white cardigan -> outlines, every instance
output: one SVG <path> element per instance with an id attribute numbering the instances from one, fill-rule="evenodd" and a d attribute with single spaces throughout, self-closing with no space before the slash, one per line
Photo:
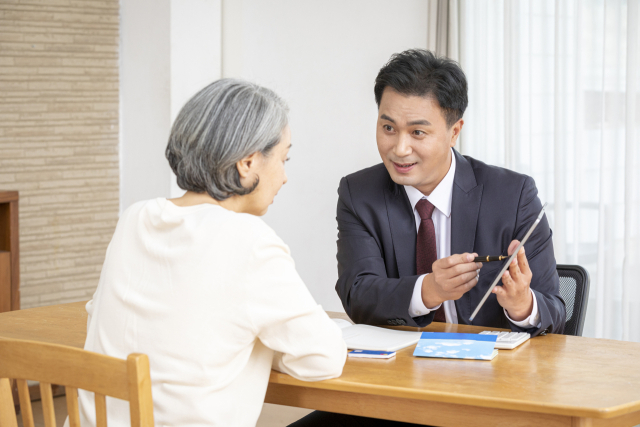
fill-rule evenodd
<path id="1" fill-rule="evenodd" d="M 155 423 L 164 426 L 254 426 L 260 414 L 271 367 L 306 381 L 316 381 L 340 376 L 346 357 L 346 347 L 339 329 L 314 300 L 297 273 L 289 249 L 268 225 L 256 216 L 235 213 L 215 205 L 206 204 L 180 208 L 164 198 L 136 203 L 123 213 L 108 249 L 99 284 L 93 299 L 86 305 L 89 316 L 85 349 L 122 358 L 133 352 L 146 353 L 150 360 Z M 107 399 L 108 421 L 111 427 L 129 425 L 128 403 L 114 399 Z M 95 410 L 92 393 L 80 392 L 82 425 L 95 425 Z"/>

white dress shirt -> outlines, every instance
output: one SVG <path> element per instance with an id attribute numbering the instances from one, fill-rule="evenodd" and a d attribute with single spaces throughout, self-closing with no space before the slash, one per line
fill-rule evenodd
<path id="1" fill-rule="evenodd" d="M 406 192 L 414 212 L 417 231 L 420 227 L 421 219 L 415 207 L 419 200 L 426 198 L 435 208 L 432 215 L 435 230 L 437 254 L 438 259 L 449 257 L 451 253 L 451 217 L 452 195 L 456 165 L 455 155 L 452 149 L 450 170 L 430 195 L 426 196 L 413 186 L 404 186 Z M 433 310 L 439 309 L 440 305 L 432 308 L 427 308 L 422 299 L 422 285 L 425 274 L 417 278 L 409 308 L 410 317 L 417 317 L 429 314 Z M 508 320 L 518 326 L 524 328 L 539 327 L 540 323 L 536 297 L 531 289 L 533 300 L 533 310 L 529 317 L 521 321 L 515 321 L 510 318 L 506 310 L 504 310 Z M 448 300 L 443 303 L 447 323 L 459 323 L 454 300 Z"/>
<path id="2" fill-rule="evenodd" d="M 85 349 L 121 358 L 135 351 L 149 355 L 155 420 L 156 426 L 225 426 L 254 427 L 260 414 L 272 367 L 301 380 L 314 381 L 337 377 L 341 374 L 347 352 L 341 331 L 314 300 L 297 272 L 288 247 L 262 219 L 252 215 L 232 212 L 212 203 L 180 208 L 164 198 L 135 203 L 122 214 L 108 248 L 98 287 L 92 301 L 87 304 L 88 328 Z M 110 427 L 129 426 L 128 402 L 107 397 L 108 422 Z M 80 391 L 82 425 L 95 425 L 94 394 Z"/>

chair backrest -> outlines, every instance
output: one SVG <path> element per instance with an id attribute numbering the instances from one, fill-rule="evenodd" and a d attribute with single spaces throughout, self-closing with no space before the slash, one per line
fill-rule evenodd
<path id="1" fill-rule="evenodd" d="M 130 402 L 131 426 L 140 427 L 149 427 L 154 425 L 150 373 L 148 357 L 143 354 L 130 354 L 126 360 L 116 358 L 71 347 L 46 343 L 0 338 L 0 427 L 17 427 L 17 418 L 13 400 L 11 382 L 16 379 L 24 427 L 33 427 L 34 423 L 27 380 L 40 381 L 40 385 L 45 427 L 56 427 L 51 384 L 65 385 L 66 391 L 67 405 L 70 427 L 80 427 L 77 389 L 95 392 L 96 422 L 97 426 L 107 426 L 106 395 Z"/>
<path id="2" fill-rule="evenodd" d="M 557 265 L 556 268 L 559 276 L 560 284 L 559 288 L 566 305 L 566 321 L 564 335 L 582 336 L 587 306 L 590 281 L 588 271 L 579 265 Z"/>

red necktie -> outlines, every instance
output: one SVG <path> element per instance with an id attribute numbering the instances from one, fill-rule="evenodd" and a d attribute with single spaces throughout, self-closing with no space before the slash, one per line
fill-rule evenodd
<path id="1" fill-rule="evenodd" d="M 416 205 L 416 209 L 421 219 L 421 222 L 418 230 L 416 250 L 416 260 L 417 274 L 420 275 L 428 273 L 432 273 L 432 265 L 437 259 L 437 254 L 435 230 L 434 224 L 432 218 L 432 214 L 435 207 L 428 200 L 423 198 Z M 442 322 L 446 322 L 444 307 L 443 303 L 436 311 L 434 321 Z"/>

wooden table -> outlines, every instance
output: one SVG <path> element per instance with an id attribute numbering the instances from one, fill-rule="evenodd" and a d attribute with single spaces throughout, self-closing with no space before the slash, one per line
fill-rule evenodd
<path id="1" fill-rule="evenodd" d="M 396 358 L 389 360 L 349 359 L 339 379 L 311 383 L 299 381 L 285 374 L 272 372 L 265 401 L 270 403 L 418 423 L 447 426 L 581 426 L 633 426 L 640 423 L 640 344 L 636 343 L 558 335 L 548 335 L 530 340 L 515 350 L 501 350 L 493 361 L 471 361 L 413 358 L 411 347 L 398 352 Z M 0 314 L 0 336 L 50 342 L 82 347 L 85 341 L 86 317 L 83 303 L 72 303 Z M 474 326 L 434 324 L 425 329 L 431 331 L 478 332 L 484 329 Z"/>

